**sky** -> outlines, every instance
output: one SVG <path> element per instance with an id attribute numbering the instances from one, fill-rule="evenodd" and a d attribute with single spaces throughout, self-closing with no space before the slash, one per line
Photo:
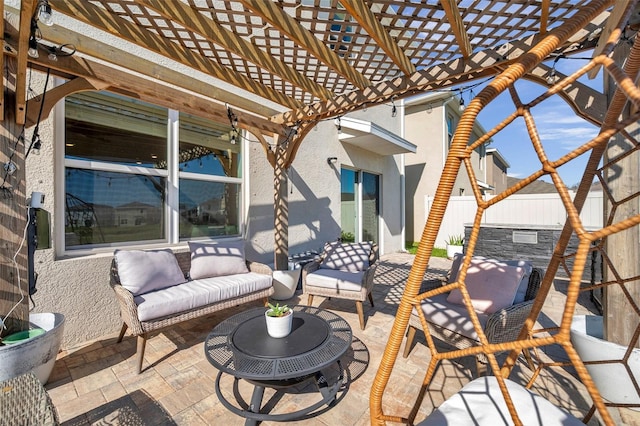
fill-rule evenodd
<path id="1" fill-rule="evenodd" d="M 554 160 L 564 155 L 597 135 L 599 128 L 575 115 L 574 111 L 558 95 L 553 97 L 532 109 L 536 127 L 548 158 Z M 525 178 L 542 167 L 532 146 L 522 118 L 520 118 L 497 134 L 489 147 L 497 148 L 510 165 L 507 175 L 515 177 Z M 479 123 L 488 131 L 515 110 L 510 94 L 507 92 L 502 94 L 481 111 L 478 117 Z M 561 177 L 568 187 L 580 182 L 590 152 L 588 152 L 558 169 Z M 521 99 L 524 103 L 530 102 L 547 89 L 536 83 L 520 81 L 515 84 Z M 556 69 L 567 76 L 586 64 L 588 60 L 562 58 L 556 64 Z M 602 70 L 590 81 L 585 75 L 578 80 L 601 92 L 602 90 Z M 590 57 L 591 51 L 576 56 L 583 58 Z M 470 92 L 463 93 L 463 97 L 468 104 Z M 542 180 L 551 182 L 550 176 L 544 176 Z M 483 88 L 473 89 L 476 94 Z"/>

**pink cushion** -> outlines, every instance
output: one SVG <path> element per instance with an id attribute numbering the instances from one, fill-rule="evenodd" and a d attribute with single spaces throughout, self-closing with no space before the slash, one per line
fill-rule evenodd
<path id="1" fill-rule="evenodd" d="M 471 264 L 468 269 L 465 281 L 468 292 L 471 298 L 472 305 L 476 311 L 490 314 L 512 305 L 519 284 L 525 272 L 524 268 L 480 260 L 472 259 Z M 448 303 L 460 304 L 464 304 L 460 290 L 454 288 L 447 298 Z"/>

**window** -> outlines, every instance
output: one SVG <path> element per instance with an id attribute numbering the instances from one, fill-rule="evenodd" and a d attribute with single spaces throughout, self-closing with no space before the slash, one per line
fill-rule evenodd
<path id="1" fill-rule="evenodd" d="M 451 114 L 447 114 L 446 119 L 447 132 L 448 140 L 447 138 L 448 143 L 448 147 L 450 150 L 451 146 L 454 132 L 455 125 L 454 127 L 454 119 L 452 115 Z"/>
<path id="2" fill-rule="evenodd" d="M 240 234 L 240 204 L 242 187 L 241 164 L 241 144 L 231 144 L 231 127 L 197 117 L 104 92 L 74 94 L 65 99 L 65 204 L 65 249 L 71 249 L 158 242 L 176 243 L 176 239 Z M 174 122 L 178 123 L 176 136 L 170 130 Z"/>

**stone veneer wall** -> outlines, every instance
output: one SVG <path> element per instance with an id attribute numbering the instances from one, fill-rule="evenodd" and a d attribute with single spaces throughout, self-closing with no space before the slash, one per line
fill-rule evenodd
<path id="1" fill-rule="evenodd" d="M 474 255 L 500 259 L 516 259 L 531 260 L 535 266 L 546 269 L 552 256 L 553 251 L 562 231 L 562 227 L 556 226 L 529 226 L 490 224 L 481 225 L 478 241 L 474 251 Z M 595 270 L 594 280 L 598 283 L 601 279 L 601 269 L 599 259 L 593 260 L 593 256 L 589 256 L 582 279 L 589 283 L 592 278 L 592 262 Z M 566 254 L 573 253 L 577 250 L 578 241 L 574 233 L 565 252 Z M 465 224 L 465 253 L 466 251 L 466 242 L 469 240 L 472 224 Z M 569 277 L 561 265 L 556 274 L 559 277 Z M 573 263 L 573 258 L 568 258 L 567 267 L 571 270 Z"/>

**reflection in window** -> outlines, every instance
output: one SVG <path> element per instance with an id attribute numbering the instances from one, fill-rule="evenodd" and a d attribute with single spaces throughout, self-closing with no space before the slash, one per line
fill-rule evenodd
<path id="1" fill-rule="evenodd" d="M 66 168 L 65 225 L 65 243 L 67 247 L 118 243 L 132 241 L 146 241 L 161 240 L 165 238 L 163 201 L 165 197 L 165 179 L 161 177 Z"/>
<path id="2" fill-rule="evenodd" d="M 180 208 L 180 238 L 238 235 L 239 190 L 240 184 L 223 183 L 181 179 L 179 200 Z"/>

